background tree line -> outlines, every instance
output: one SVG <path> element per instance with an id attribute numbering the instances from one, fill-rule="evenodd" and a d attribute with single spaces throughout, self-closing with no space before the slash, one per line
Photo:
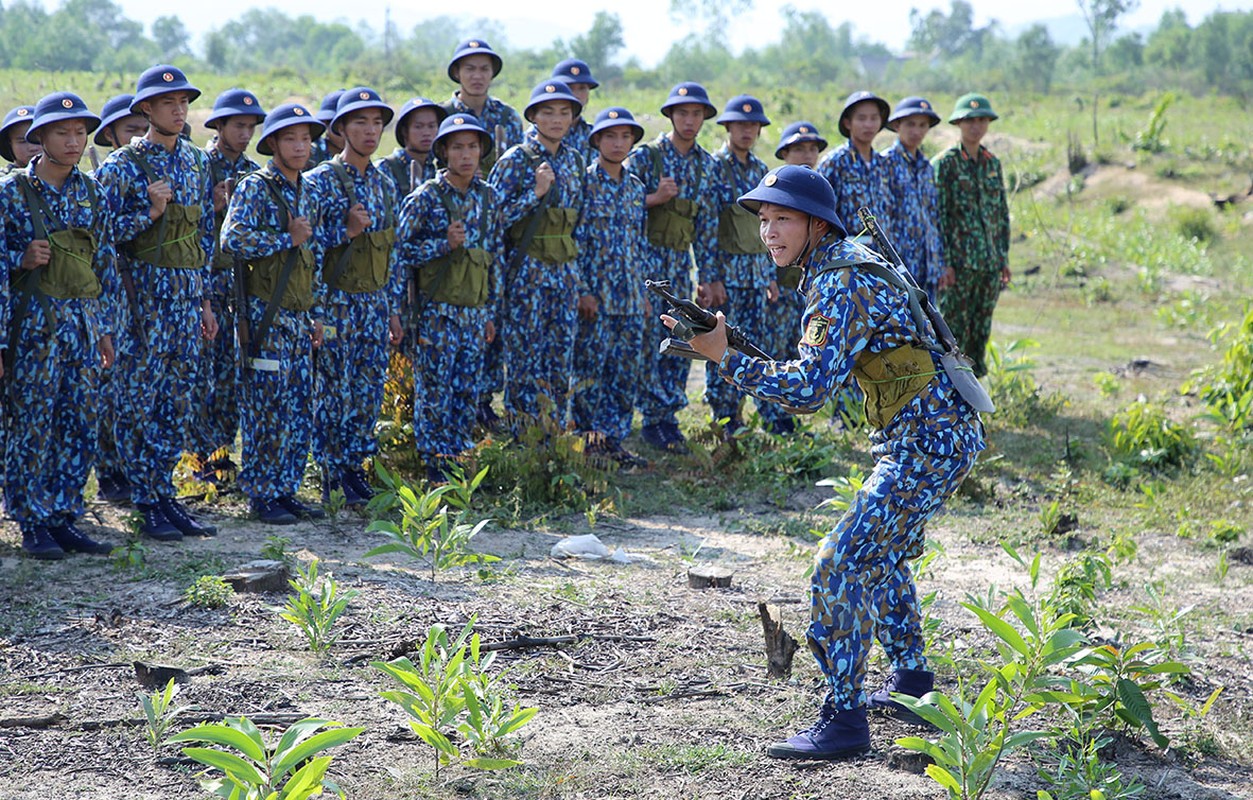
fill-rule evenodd
<path id="1" fill-rule="evenodd" d="M 730 16 L 751 6 L 752 0 L 672 0 L 672 10 L 703 27 L 675 43 L 657 67 L 646 67 L 625 53 L 620 16 L 600 11 L 587 32 L 538 50 L 512 47 L 507 32 L 498 22 L 444 16 L 425 21 L 406 34 L 388 21 L 377 29 L 363 23 L 325 22 L 268 8 L 251 10 L 205 34 L 194 49 L 190 32 L 176 16 L 159 17 L 147 30 L 110 0 L 69 0 L 52 12 L 35 0 L 20 0 L 0 7 L 0 67 L 50 71 L 82 70 L 132 75 L 158 60 L 175 60 L 189 69 L 252 74 L 274 71 L 341 80 L 370 80 L 382 86 L 415 92 L 436 83 L 457 40 L 480 35 L 504 53 L 509 66 L 503 78 L 526 87 L 560 59 L 574 54 L 592 63 L 602 83 L 659 89 L 684 78 L 714 82 L 734 74 L 737 83 L 780 88 L 798 84 L 819 88 L 830 85 L 841 93 L 856 85 L 927 92 L 959 92 L 976 83 L 987 91 L 1025 89 L 1045 93 L 1057 87 L 1080 90 L 1138 92 L 1170 88 L 1200 93 L 1213 91 L 1247 98 L 1253 94 L 1253 11 L 1216 11 L 1192 27 L 1181 10 L 1166 11 L 1152 33 L 1119 33 L 1119 24 L 1136 0 L 1076 0 L 1090 32 L 1084 41 L 1068 47 L 1054 41 L 1045 25 L 1036 24 L 1010 37 L 996 21 L 976 27 L 970 3 L 953 0 L 948 11 L 911 12 L 911 35 L 904 53 L 860 36 L 849 22 L 834 26 L 822 13 L 784 6 L 776 40 L 735 54 L 724 36 Z"/>

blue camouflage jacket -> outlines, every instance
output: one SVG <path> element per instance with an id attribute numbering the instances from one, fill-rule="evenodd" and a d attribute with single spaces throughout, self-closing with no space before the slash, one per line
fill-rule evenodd
<path id="1" fill-rule="evenodd" d="M 808 412 L 819 410 L 839 388 L 851 382 L 856 359 L 864 352 L 878 353 L 905 345 L 921 345 L 924 338 L 935 339 L 929 322 L 925 331 L 917 331 L 906 294 L 880 277 L 856 266 L 822 271 L 822 266 L 838 259 L 858 263 L 875 262 L 889 269 L 896 269 L 873 252 L 844 238 L 823 245 L 810 257 L 801 289 L 807 297 L 804 319 L 805 334 L 799 345 L 799 358 L 785 362 L 757 359 L 729 349 L 719 365 L 720 373 L 738 387 L 757 396 Z M 898 412 L 886 428 L 872 432 L 871 439 L 877 445 L 889 442 L 937 456 L 983 450 L 982 427 L 975 412 L 959 397 L 946 375 L 937 367 L 934 379 Z"/>
<path id="2" fill-rule="evenodd" d="M 879 154 L 872 151 L 870 161 L 864 159 L 848 141 L 831 151 L 819 163 L 817 169 L 831 184 L 835 192 L 837 216 L 843 223 L 850 236 L 855 235 L 861 228 L 858 218 L 857 211 L 864 206 L 870 209 L 889 238 L 895 239 L 893 210 L 888 183 L 888 168 L 886 160 Z"/>
<path id="3" fill-rule="evenodd" d="M 363 205 L 372 220 L 366 231 L 380 231 L 395 227 L 396 187 L 390 176 L 372 161 L 363 173 L 337 157 L 304 174 L 305 208 L 313 229 L 310 245 L 324 279 L 329 266 L 324 262 L 327 250 L 348 242 L 346 219 L 350 203 L 335 172 L 335 164 L 343 163 L 352 178 L 357 201 Z M 404 275 L 392 268 L 385 290 L 390 315 L 399 315 L 405 291 Z M 352 295 L 334 287 L 324 286 L 323 300 L 333 303 L 349 303 Z"/>
<path id="4" fill-rule="evenodd" d="M 694 201 L 699 206 L 694 220 L 695 233 L 692 246 L 701 283 L 722 279 L 718 262 L 717 233 L 717 212 L 714 206 L 715 187 L 717 183 L 717 166 L 712 157 L 696 143 L 685 156 L 680 154 L 665 134 L 633 150 L 625 166 L 644 183 L 646 195 L 656 191 L 661 177 L 672 177 L 680 188 L 677 196 Z M 682 271 L 685 280 L 690 261 L 687 254 L 649 244 L 645 248 L 648 258 L 649 272 L 661 279 L 676 270 Z M 659 175 L 654 154 L 660 154 Z"/>
<path id="5" fill-rule="evenodd" d="M 550 153 L 540 142 L 537 134 L 531 133 L 522 144 L 514 147 L 505 153 L 492 169 L 489 180 L 496 192 L 504 231 L 532 213 L 541 203 L 535 192 L 535 171 L 541 162 L 547 162 L 553 169 L 555 180 L 549 190 L 548 208 L 572 208 L 577 214 L 581 212 L 586 175 L 582 156 L 564 143 L 559 144 L 555 153 Z M 560 289 L 577 288 L 580 295 L 588 293 L 578 263 L 578 257 L 562 265 L 544 264 L 528 255 L 523 255 L 515 274 L 505 276 L 505 296 L 521 285 Z M 514 249 L 511 242 L 505 242 L 507 258 L 512 259 Z M 507 263 L 504 271 L 510 271 Z"/>
<path id="6" fill-rule="evenodd" d="M 38 156 L 27 168 L 16 170 L 0 182 L 0 299 L 0 348 L 7 347 L 13 310 L 20 296 L 10 285 L 20 276 L 22 256 L 36 236 L 34 216 L 38 212 L 28 206 L 19 177 L 29 182 L 55 219 L 42 218 L 45 233 L 72 227 L 85 228 L 94 235 L 97 247 L 93 268 L 102 285 L 99 298 L 60 299 L 53 297 L 46 298 L 58 326 L 76 319 L 87 333 L 85 343 L 91 352 L 79 355 L 94 364 L 94 347 L 102 335 L 113 335 L 119 309 L 120 287 L 112 239 L 113 215 L 104 190 L 93 178 L 74 168 L 59 190 L 34 174 Z M 31 331 L 43 331 L 49 323 L 41 302 L 33 298 L 28 303 L 24 329 Z"/>
<path id="7" fill-rule="evenodd" d="M 280 210 L 265 182 L 269 180 L 278 187 L 291 212 L 289 219 L 308 214 L 308 199 L 302 196 L 302 185 L 307 179 L 304 175 L 298 184 L 293 184 L 276 168 L 272 160 L 267 165 L 241 179 L 231 199 L 221 233 L 220 244 L 224 250 L 245 260 L 255 260 L 288 250 L 293 246 L 293 241 L 285 226 L 280 227 Z M 315 282 L 315 297 L 320 294 L 320 284 Z M 312 236 L 306 243 L 312 245 Z"/>
<path id="8" fill-rule="evenodd" d="M 464 247 L 482 249 L 493 255 L 493 266 L 489 276 L 487 308 L 492 309 L 501 292 L 502 271 L 504 252 L 500 215 L 495 190 L 487 183 L 476 176 L 464 194 L 447 180 L 446 170 L 441 170 L 402 201 L 398 218 L 397 241 L 392 254 L 393 271 L 398 270 L 411 281 L 414 269 L 422 269 L 432 261 L 451 253 L 446 231 L 452 222 L 448 206 L 455 208 L 465 227 L 466 237 Z M 433 302 L 435 307 L 446 306 L 447 311 L 458 307 Z"/>
<path id="9" fill-rule="evenodd" d="M 720 215 L 725 208 L 736 205 L 737 198 L 755 188 L 768 171 L 767 165 L 753 154 L 749 154 L 747 164 L 740 164 L 731 152 L 729 147 L 725 145 L 712 156 L 717 167 L 716 199 L 716 213 Z M 718 247 L 718 263 L 707 270 L 701 281 L 720 280 L 728 287 L 739 288 L 766 288 L 776 277 L 776 267 L 767 254 L 737 254 L 728 252 Z"/>
<path id="10" fill-rule="evenodd" d="M 386 169 L 396 186 L 398 200 L 402 200 L 417 187 L 411 184 L 410 177 L 413 158 L 405 148 L 396 148 L 392 153 L 381 160 L 380 166 Z M 430 151 L 424 161 L 418 179 L 418 185 L 434 177 L 438 169 L 434 153 Z"/>
<path id="11" fill-rule="evenodd" d="M 624 169 L 620 180 L 613 179 L 597 162 L 588 167 L 583 208 L 575 234 L 580 253 L 579 260 L 587 293 L 598 296 L 600 313 L 613 316 L 642 315 L 645 309 L 643 283 L 646 278 L 644 260 L 647 245 L 644 183 Z"/>
<path id="12" fill-rule="evenodd" d="M 921 287 L 935 287 L 944 271 L 943 241 L 939 226 L 938 197 L 934 167 L 920 151 L 911 158 L 899 141 L 881 153 L 887 164 L 888 184 L 893 206 L 892 229 L 896 250 Z"/>
<path id="13" fill-rule="evenodd" d="M 215 250 L 213 197 L 208 157 L 201 149 L 179 137 L 171 151 L 145 138 L 137 138 L 108 157 L 97 172 L 96 178 L 104 188 L 115 215 L 115 231 L 113 239 L 117 247 L 117 262 L 120 269 L 130 271 L 137 292 L 153 297 L 202 299 L 206 297 L 207 281 Z M 190 206 L 200 205 L 201 244 L 206 257 L 204 264 L 186 266 L 195 268 L 164 268 L 150 265 L 131 256 L 123 245 L 156 223 L 149 215 L 151 204 L 147 193 L 149 181 L 133 154 L 132 149 L 144 158 L 157 176 L 171 184 L 174 203 Z"/>

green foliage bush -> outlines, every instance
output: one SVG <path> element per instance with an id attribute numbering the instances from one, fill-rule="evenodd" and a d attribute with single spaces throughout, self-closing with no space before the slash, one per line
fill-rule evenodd
<path id="1" fill-rule="evenodd" d="M 1253 305 L 1248 305 L 1241 323 L 1234 326 L 1229 323 L 1223 323 L 1210 332 L 1210 339 L 1216 347 L 1226 344 L 1220 363 L 1197 371 L 1182 388 L 1186 392 L 1198 392 L 1209 410 L 1209 415 L 1212 420 L 1234 432 L 1243 432 L 1253 428 Z"/>
<path id="2" fill-rule="evenodd" d="M 1171 222 L 1179 236 L 1186 240 L 1202 243 L 1208 243 L 1214 240 L 1218 234 L 1210 209 L 1179 206 L 1175 206 L 1170 209 L 1169 216 Z"/>
<path id="3" fill-rule="evenodd" d="M 1189 425 L 1172 421 L 1160 404 L 1137 400 L 1115 415 L 1106 426 L 1106 444 L 1116 458 L 1148 470 L 1155 471 L 1187 466 L 1201 451 L 1196 438 Z"/>

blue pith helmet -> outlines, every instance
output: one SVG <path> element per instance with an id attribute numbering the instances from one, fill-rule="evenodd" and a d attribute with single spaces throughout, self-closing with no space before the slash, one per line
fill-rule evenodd
<path id="1" fill-rule="evenodd" d="M 533 122 L 533 112 L 541 105 L 547 102 L 558 101 L 567 101 L 573 105 L 572 117 L 577 117 L 581 114 L 583 107 L 582 103 L 571 92 L 568 86 L 562 81 L 550 78 L 549 80 L 539 84 L 533 89 L 529 102 L 524 111 L 524 118 L 529 122 Z"/>
<path id="2" fill-rule="evenodd" d="M 316 115 L 317 119 L 325 126 L 329 126 L 335 115 L 338 102 L 346 89 L 339 89 L 328 93 L 323 97 Z"/>
<path id="3" fill-rule="evenodd" d="M 588 138 L 596 147 L 596 138 L 598 134 L 609 128 L 623 126 L 633 128 L 634 143 L 638 143 L 643 138 L 645 131 L 643 126 L 635 120 L 631 112 L 623 107 L 611 107 L 600 111 L 596 116 Z"/>
<path id="4" fill-rule="evenodd" d="M 137 83 L 137 90 L 130 106 L 130 112 L 138 114 L 139 105 L 143 102 L 157 96 L 174 92 L 187 92 L 189 102 L 195 101 L 201 94 L 200 90 L 193 86 L 182 71 L 171 65 L 157 65 L 142 72 Z"/>
<path id="5" fill-rule="evenodd" d="M 31 122 L 35 110 L 34 106 L 17 106 L 6 113 L 0 126 L 0 157 L 11 163 L 15 161 L 15 155 L 10 145 L 9 136 L 10 129 L 24 123 Z"/>
<path id="6" fill-rule="evenodd" d="M 480 38 L 472 38 L 460 42 L 455 49 L 447 68 L 448 77 L 455 83 L 459 83 L 458 75 L 455 71 L 456 66 L 460 60 L 466 57 L 479 54 L 486 55 L 490 58 L 493 66 L 493 79 L 499 74 L 503 66 L 503 62 L 501 58 L 486 41 Z"/>
<path id="7" fill-rule="evenodd" d="M 133 115 L 129 109 L 134 96 L 130 94 L 122 94 L 110 98 L 104 103 L 101 113 L 102 118 L 100 127 L 92 141 L 97 145 L 105 147 L 112 146 L 112 143 L 103 137 L 105 129 L 124 118 Z"/>
<path id="8" fill-rule="evenodd" d="M 78 95 L 68 92 L 56 92 L 43 97 L 36 103 L 31 126 L 26 133 L 27 142 L 39 143 L 38 130 L 49 125 L 68 120 L 83 120 L 86 124 L 86 130 L 89 135 L 100 126 L 100 117 L 91 112 L 84 101 Z"/>
<path id="9" fill-rule="evenodd" d="M 568 84 L 585 84 L 594 89 L 599 86 L 599 82 L 594 79 L 587 63 L 579 59 L 571 58 L 559 62 L 552 71 L 551 77 L 561 80 Z"/>
<path id="10" fill-rule="evenodd" d="M 275 108 L 266 116 L 257 148 L 258 153 L 267 156 L 274 156 L 273 149 L 269 144 L 268 137 L 273 134 L 286 128 L 302 124 L 310 125 L 311 140 L 317 140 L 326 129 L 325 125 L 305 107 L 297 103 L 285 103 Z"/>
<path id="11" fill-rule="evenodd" d="M 345 90 L 338 100 L 335 114 L 328 127 L 332 130 L 347 116 L 358 111 L 374 108 L 380 109 L 383 113 L 383 126 L 388 125 L 394 115 L 394 111 L 384 102 L 376 91 L 368 87 L 361 86 Z"/>
<path id="12" fill-rule="evenodd" d="M 929 126 L 933 127 L 941 121 L 941 117 L 935 111 L 931 103 L 923 97 L 911 96 L 903 99 L 898 103 L 887 121 L 887 127 L 893 131 L 897 129 L 896 123 L 907 117 L 917 115 L 926 116 L 929 120 Z"/>
<path id="13" fill-rule="evenodd" d="M 815 142 L 820 152 L 828 147 L 828 141 L 822 137 L 817 127 L 813 123 L 806 121 L 799 121 L 789 125 L 783 130 L 778 147 L 775 152 L 775 158 L 783 159 L 785 150 L 792 145 L 804 142 Z"/>
<path id="14" fill-rule="evenodd" d="M 880 131 L 885 127 L 890 113 L 890 107 L 887 101 L 871 92 L 862 90 L 855 92 L 848 96 L 839 116 L 838 129 L 842 136 L 849 139 L 849 130 L 847 122 L 854 106 L 860 103 L 870 101 L 876 104 L 880 112 Z"/>
<path id="15" fill-rule="evenodd" d="M 665 117 L 670 117 L 670 109 L 678 105 L 691 104 L 704 106 L 704 118 L 709 119 L 717 115 L 717 109 L 709 99 L 705 88 L 698 83 L 692 82 L 684 82 L 673 87 L 668 98 L 661 107 L 660 111 Z"/>
<path id="16" fill-rule="evenodd" d="M 252 116 L 257 117 L 259 121 L 263 121 L 267 115 L 256 95 L 247 90 L 235 88 L 224 91 L 216 98 L 211 115 L 206 119 L 205 128 L 217 129 L 219 122 L 224 119 L 233 116 Z"/>
<path id="17" fill-rule="evenodd" d="M 405 120 L 412 113 L 424 108 L 433 110 L 437 118 L 437 123 L 441 122 L 447 117 L 448 113 L 444 107 L 433 100 L 423 97 L 414 97 L 405 103 L 398 112 L 394 133 L 398 144 L 402 147 L 406 147 L 404 136 Z"/>
<path id="18" fill-rule="evenodd" d="M 842 238 L 847 236 L 847 230 L 836 214 L 836 201 L 833 187 L 822 175 L 806 166 L 798 165 L 783 165 L 768 172 L 756 187 L 737 199 L 738 205 L 756 214 L 761 204 L 768 203 L 785 207 L 827 221 L 835 233 Z"/>
<path id="19" fill-rule="evenodd" d="M 725 126 L 731 122 L 755 122 L 765 126 L 772 124 L 764 111 L 761 101 L 754 97 L 745 94 L 738 95 L 727 102 L 723 112 L 715 122 Z"/>
<path id="20" fill-rule="evenodd" d="M 447 138 L 458 132 L 473 132 L 479 134 L 481 153 L 487 153 L 493 145 L 493 140 L 492 136 L 476 116 L 466 113 L 455 113 L 448 116 L 441 122 L 438 133 L 433 143 L 432 147 L 437 156 L 441 158 L 444 151 L 443 146 Z"/>

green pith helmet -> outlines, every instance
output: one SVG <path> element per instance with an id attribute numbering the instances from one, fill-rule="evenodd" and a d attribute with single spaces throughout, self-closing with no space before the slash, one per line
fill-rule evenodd
<path id="1" fill-rule="evenodd" d="M 964 119 L 984 117 L 994 120 L 998 119 L 998 115 L 993 110 L 990 102 L 985 95 L 974 93 L 968 93 L 957 100 L 949 120 L 950 124 L 955 124 Z"/>

